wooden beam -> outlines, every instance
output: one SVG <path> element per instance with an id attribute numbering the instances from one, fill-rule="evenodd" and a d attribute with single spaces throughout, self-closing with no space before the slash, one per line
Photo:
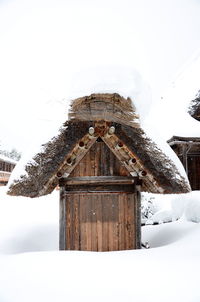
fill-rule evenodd
<path id="1" fill-rule="evenodd" d="M 108 129 L 108 131 L 102 136 L 101 137 L 102 139 L 109 148 L 121 162 L 124 166 L 130 173 L 132 176 L 133 174 L 132 173 L 136 174 L 143 179 L 143 189 L 146 189 L 146 191 L 151 191 L 157 193 L 163 193 L 163 190 L 158 184 L 151 173 L 146 168 L 137 156 L 125 145 L 123 141 L 119 139 L 117 135 L 114 132 L 111 136 Z"/>
<path id="2" fill-rule="evenodd" d="M 68 175 L 71 173 L 92 146 L 94 144 L 98 137 L 96 136 L 92 136 L 88 133 L 79 141 L 77 143 L 71 151 L 66 157 L 62 165 L 57 173 L 57 177 L 59 178 L 63 176 L 63 174 Z"/>
<path id="3" fill-rule="evenodd" d="M 78 177 L 62 178 L 62 183 L 64 183 L 66 185 L 92 185 L 97 184 L 99 185 L 104 184 L 108 185 L 117 184 L 134 184 L 135 180 L 133 177 L 129 177 L 113 176 L 91 176 L 89 177 Z"/>

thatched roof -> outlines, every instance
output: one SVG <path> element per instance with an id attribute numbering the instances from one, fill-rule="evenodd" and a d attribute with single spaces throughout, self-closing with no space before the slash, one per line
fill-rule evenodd
<path id="1" fill-rule="evenodd" d="M 191 116 L 197 120 L 200 121 L 200 92 L 199 90 L 198 94 L 197 94 L 195 99 L 191 101 L 190 108 L 189 106 L 189 111 L 188 111 Z"/>
<path id="2" fill-rule="evenodd" d="M 174 162 L 168 158 L 144 132 L 140 127 L 138 117 L 130 99 L 126 99 L 116 94 L 94 94 L 90 96 L 73 100 L 69 114 L 69 118 L 65 123 L 58 134 L 50 141 L 43 145 L 42 151 L 35 155 L 32 160 L 25 165 L 25 172 L 21 176 L 16 179 L 14 178 L 8 189 L 8 194 L 13 195 L 19 195 L 33 197 L 44 195 L 52 192 L 59 182 L 59 178 L 64 175 L 66 177 L 71 173 L 77 164 L 83 157 L 99 136 L 133 176 L 137 175 L 141 180 L 142 190 L 154 193 L 182 193 L 190 191 L 190 187 L 187 180 L 179 171 Z M 84 143 L 84 148 L 81 148 L 81 143 Z M 114 132 L 110 131 L 111 128 L 116 130 Z"/>
<path id="3" fill-rule="evenodd" d="M 171 145 L 182 143 L 190 144 L 191 143 L 196 143 L 200 144 L 200 137 L 186 137 L 178 136 L 174 136 L 168 140 L 168 143 Z"/>

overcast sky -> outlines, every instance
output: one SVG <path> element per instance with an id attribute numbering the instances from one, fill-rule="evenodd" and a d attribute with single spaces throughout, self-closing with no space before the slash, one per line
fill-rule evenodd
<path id="1" fill-rule="evenodd" d="M 106 64 L 116 64 L 132 66 L 139 70 L 142 76 L 150 85 L 154 102 L 158 101 L 164 90 L 177 73 L 192 55 L 200 49 L 200 0 L 194 0 L 107 0 L 57 0 L 53 1 L 37 0 L 32 1 L 10 0 L 0 0 L 0 118 L 0 143 L 5 147 L 9 148 L 13 146 L 20 150 L 24 150 L 29 143 L 32 136 L 41 135 L 43 126 L 43 119 L 47 121 L 60 115 L 59 110 L 63 110 L 62 104 L 67 94 L 68 84 L 71 73 L 85 67 Z"/>

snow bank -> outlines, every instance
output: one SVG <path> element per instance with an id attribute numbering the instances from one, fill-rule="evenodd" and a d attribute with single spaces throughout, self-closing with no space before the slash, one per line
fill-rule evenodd
<path id="1" fill-rule="evenodd" d="M 171 301 L 190 302 L 200 302 L 199 288 L 200 250 L 199 238 L 200 234 L 200 225 L 183 219 L 175 222 L 153 226 L 143 226 L 142 231 L 142 241 L 149 243 L 151 249 L 115 252 L 94 252 L 58 251 L 58 191 L 54 191 L 51 195 L 33 199 L 27 198 L 6 196 L 4 187 L 0 187 L 0 302 L 45 302 L 83 301 L 128 302 L 136 301 L 145 302 L 167 302 Z M 200 191 L 187 194 L 179 195 L 179 199 L 174 202 L 179 209 L 182 198 L 189 202 L 191 196 L 198 198 Z M 166 209 L 170 196 L 157 195 L 157 201 Z"/>
<path id="2" fill-rule="evenodd" d="M 6 194 L 6 187 L 0 187 L 0 254 L 11 254 L 36 251 L 41 251 L 58 250 L 59 214 L 59 210 L 58 206 L 59 202 L 59 191 L 55 190 L 51 195 L 33 199 L 21 197 L 11 197 Z"/>
<path id="3" fill-rule="evenodd" d="M 200 230 L 199 224 L 195 224 L 184 220 L 176 222 L 154 226 L 146 226 L 142 228 L 142 242 L 148 242 L 151 248 L 147 250 L 139 250 L 115 252 L 84 252 L 68 251 L 62 252 L 56 251 L 58 247 L 57 237 L 54 232 L 58 230 L 58 192 L 54 192 L 50 195 L 34 199 L 5 196 L 5 188 L 0 188 L 0 246 L 0 301 L 17 302 L 43 302 L 86 301 L 90 302 L 97 301 L 103 301 L 107 302 L 114 301 L 167 302 L 171 301 L 192 302 L 200 302 L 198 273 L 200 269 L 200 246 L 199 242 Z M 163 197 L 161 194 L 159 198 L 162 204 Z M 163 204 L 168 201 L 164 199 Z"/>
<path id="4" fill-rule="evenodd" d="M 190 221 L 198 223 L 200 222 L 200 191 L 194 191 L 190 194 L 190 198 L 187 202 L 186 208 L 185 211 L 185 217 L 186 217 L 188 221 Z"/>
<path id="5" fill-rule="evenodd" d="M 194 191 L 184 194 L 171 194 L 167 195 L 157 194 L 153 194 L 143 193 L 142 204 L 142 212 L 145 213 L 146 211 L 146 218 L 143 214 L 143 223 L 148 224 L 158 224 L 175 221 L 183 216 L 189 221 L 196 222 L 200 222 L 200 191 Z"/>

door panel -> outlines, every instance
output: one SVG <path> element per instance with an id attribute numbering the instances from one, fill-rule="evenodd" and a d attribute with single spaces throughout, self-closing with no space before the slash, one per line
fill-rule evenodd
<path id="1" fill-rule="evenodd" d="M 104 251 L 119 250 L 132 249 L 136 248 L 135 227 L 135 220 L 136 198 L 135 193 L 84 193 L 82 194 L 73 192 L 75 193 L 66 194 L 66 237 L 66 249 L 71 250 Z"/>
<path id="2" fill-rule="evenodd" d="M 192 190 L 200 190 L 200 156 L 196 155 L 188 155 L 188 176 L 191 186 Z"/>

